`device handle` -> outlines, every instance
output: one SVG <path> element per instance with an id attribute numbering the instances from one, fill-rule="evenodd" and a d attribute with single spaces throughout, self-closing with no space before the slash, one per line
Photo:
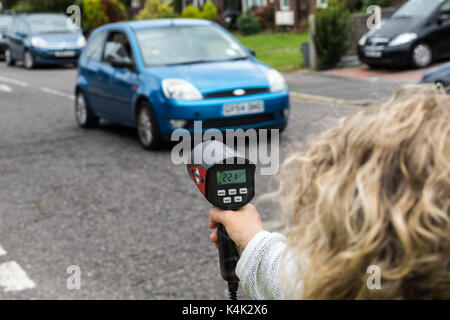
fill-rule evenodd
<path id="1" fill-rule="evenodd" d="M 229 236 L 225 228 L 222 224 L 218 224 L 218 240 L 219 252 L 220 266 L 221 274 L 224 280 L 228 282 L 240 282 L 235 272 L 236 266 L 239 259 L 239 255 L 237 250 L 235 244 Z"/>

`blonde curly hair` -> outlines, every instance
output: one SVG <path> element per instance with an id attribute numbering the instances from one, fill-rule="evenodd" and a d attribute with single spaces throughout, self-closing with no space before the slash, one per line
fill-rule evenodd
<path id="1" fill-rule="evenodd" d="M 308 267 L 299 270 L 295 279 L 285 279 L 292 284 L 302 284 L 302 296 L 297 292 L 290 293 L 290 298 L 317 299 L 450 299 L 450 99 L 441 88 L 412 86 L 402 88 L 390 101 L 367 108 L 341 120 L 338 126 L 322 134 L 312 142 L 305 153 L 295 154 L 286 160 L 279 173 L 280 187 L 277 193 L 281 198 L 281 213 L 288 221 L 288 251 L 295 254 L 297 266 L 304 264 L 302 257 L 308 257 Z M 367 285 L 367 268 L 372 265 L 379 266 L 381 273 L 381 290 L 370 290 Z"/>

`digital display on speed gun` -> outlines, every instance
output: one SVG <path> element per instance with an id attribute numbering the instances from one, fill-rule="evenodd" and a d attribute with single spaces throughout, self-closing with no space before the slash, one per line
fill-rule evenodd
<path id="1" fill-rule="evenodd" d="M 210 203 L 217 207 L 227 210 L 237 210 L 244 206 L 252 200 L 254 196 L 254 178 L 256 166 L 247 159 L 221 142 L 215 141 L 208 141 L 196 146 L 192 152 L 192 158 L 198 162 L 187 166 L 188 172 L 197 187 Z"/>
<path id="2" fill-rule="evenodd" d="M 238 170 L 218 171 L 217 174 L 217 184 L 219 185 L 234 184 L 239 184 L 246 183 L 246 174 L 247 174 L 245 169 L 241 169 L 243 170 Z"/>

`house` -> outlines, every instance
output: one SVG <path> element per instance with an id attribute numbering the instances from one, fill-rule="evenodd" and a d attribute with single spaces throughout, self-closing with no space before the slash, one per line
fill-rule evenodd
<path id="1" fill-rule="evenodd" d="M 308 18 L 310 14 L 312 14 L 317 7 L 326 7 L 329 0 L 211 0 L 217 8 L 220 14 L 229 13 L 231 12 L 237 16 L 249 8 L 254 8 L 264 6 L 270 2 L 274 5 L 275 13 L 275 24 L 278 26 L 283 26 L 295 29 L 305 28 L 308 23 Z M 174 2 L 176 2 L 181 6 L 181 10 L 187 6 L 192 5 L 200 7 L 210 0 L 168 0 Z M 132 0 L 129 10 L 130 16 L 136 15 L 145 5 L 146 0 Z M 389 0 L 389 4 L 395 8 L 407 0 Z M 361 5 L 361 1 L 355 0 L 349 2 L 355 2 Z"/>
<path id="2" fill-rule="evenodd" d="M 318 5 L 322 5 L 328 1 L 326 0 L 211 0 L 217 8 L 219 13 L 232 12 L 238 15 L 249 8 L 254 8 L 266 5 L 268 2 L 273 3 L 276 11 L 276 24 L 279 25 L 297 28 L 305 26 L 307 22 L 307 18 L 311 11 Z M 131 5 L 128 9 L 130 16 L 135 16 L 145 5 L 146 0 L 132 0 Z M 208 0 L 181 0 L 181 9 L 182 9 L 189 5 L 202 7 Z"/>

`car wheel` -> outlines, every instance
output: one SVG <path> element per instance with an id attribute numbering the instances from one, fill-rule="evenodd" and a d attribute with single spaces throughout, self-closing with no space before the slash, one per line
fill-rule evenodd
<path id="1" fill-rule="evenodd" d="M 24 60 L 24 65 L 26 69 L 30 70 L 34 68 L 35 66 L 34 58 L 30 52 L 29 51 L 25 51 Z"/>
<path id="2" fill-rule="evenodd" d="M 79 126 L 86 129 L 91 128 L 98 126 L 99 122 L 99 118 L 93 114 L 83 92 L 78 91 L 76 95 L 75 104 L 75 114 L 76 120 Z"/>
<path id="3" fill-rule="evenodd" d="M 5 51 L 4 55 L 5 57 L 5 61 L 7 66 L 13 66 L 15 65 L 15 61 L 12 59 L 11 52 L 9 48 L 8 47 Z"/>
<path id="4" fill-rule="evenodd" d="M 418 43 L 412 48 L 411 55 L 411 61 L 414 67 L 419 68 L 423 68 L 429 66 L 433 61 L 433 52 L 431 48 L 428 44 L 424 43 Z"/>
<path id="5" fill-rule="evenodd" d="M 139 106 L 137 120 L 137 126 L 140 142 L 143 148 L 147 150 L 153 150 L 159 148 L 161 145 L 161 138 L 158 129 L 155 115 L 149 103 L 147 102 L 141 102 Z"/>

